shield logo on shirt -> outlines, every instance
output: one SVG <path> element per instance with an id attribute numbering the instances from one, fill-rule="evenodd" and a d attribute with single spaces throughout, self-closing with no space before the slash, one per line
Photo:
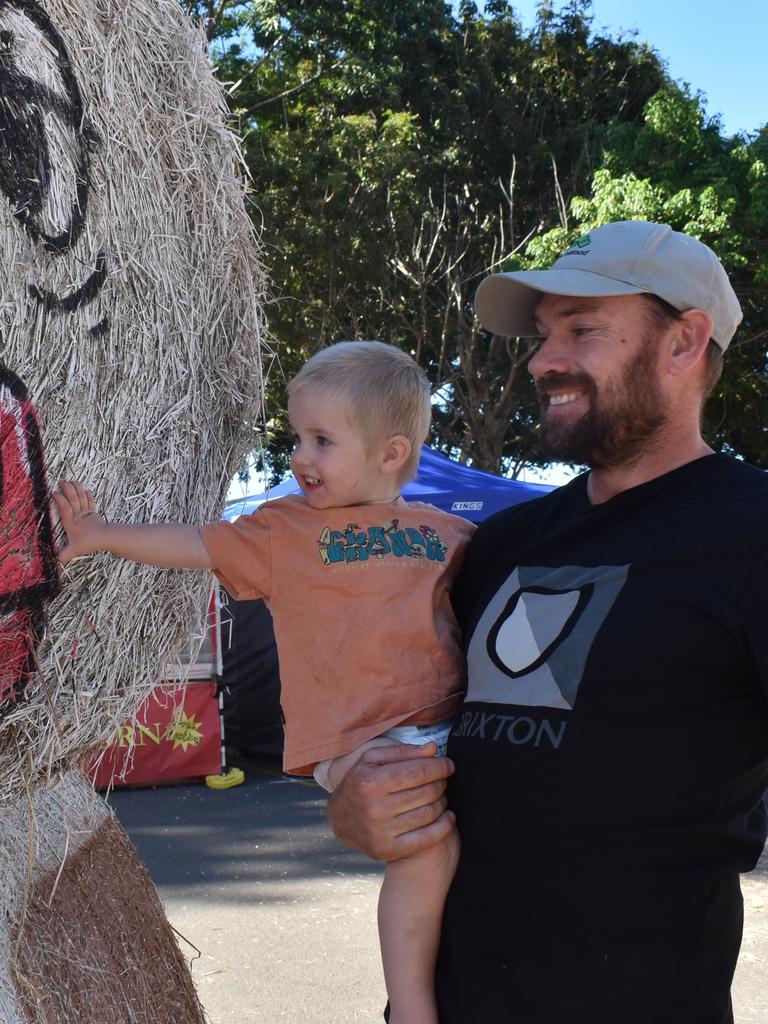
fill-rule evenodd
<path id="1" fill-rule="evenodd" d="M 475 629 L 468 648 L 468 685 L 467 700 L 512 705 L 569 709 L 574 706 L 590 650 L 597 635 L 626 581 L 628 566 L 582 567 L 578 566 L 546 567 L 520 566 L 506 579 L 488 604 Z"/>
<path id="2" fill-rule="evenodd" d="M 490 656 L 499 669 L 514 678 L 531 671 L 546 661 L 552 651 L 572 629 L 592 593 L 593 583 L 578 589 L 559 591 L 538 587 L 520 589 L 511 598 L 489 634 L 488 649 Z"/>

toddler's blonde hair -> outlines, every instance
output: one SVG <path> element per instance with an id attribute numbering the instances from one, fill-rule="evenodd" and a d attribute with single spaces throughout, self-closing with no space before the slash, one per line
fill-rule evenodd
<path id="1" fill-rule="evenodd" d="M 416 476 L 421 448 L 428 435 L 431 419 L 430 386 L 426 377 L 418 365 L 407 353 L 391 345 L 375 341 L 342 341 L 320 350 L 306 362 L 288 385 L 289 397 L 300 390 L 318 389 L 343 402 L 349 422 L 362 434 L 367 447 L 372 447 L 397 434 L 405 435 L 411 445 L 411 454 L 400 474 L 400 481 L 404 482 Z"/>

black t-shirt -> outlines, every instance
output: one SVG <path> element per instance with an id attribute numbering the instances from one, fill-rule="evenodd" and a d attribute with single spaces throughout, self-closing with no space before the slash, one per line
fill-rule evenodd
<path id="1" fill-rule="evenodd" d="M 766 837 L 761 800 L 768 772 L 768 475 L 724 455 L 702 458 L 598 505 L 589 505 L 585 475 L 550 495 L 498 514 L 478 528 L 453 599 L 467 644 L 469 694 L 448 746 L 457 769 L 449 791 L 463 845 L 460 866 L 446 906 L 437 982 L 441 1024 L 718 1024 L 731 1020 L 729 988 L 741 938 L 741 901 L 737 873 L 754 867 Z"/>

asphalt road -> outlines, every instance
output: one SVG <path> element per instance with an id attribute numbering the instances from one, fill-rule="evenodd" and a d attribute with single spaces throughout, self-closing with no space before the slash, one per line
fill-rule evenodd
<path id="1" fill-rule="evenodd" d="M 312 783 L 284 779 L 277 770 L 249 767 L 244 785 L 219 792 L 200 784 L 115 791 L 109 799 L 152 875 L 187 958 L 211 1024 L 380 1024 L 384 995 L 376 935 L 376 903 L 382 868 L 337 845 L 324 818 L 324 794 Z M 745 899 L 745 935 L 734 987 L 736 1024 L 764 1024 L 768 1019 L 768 857 L 765 853 L 757 870 L 742 880 Z"/>

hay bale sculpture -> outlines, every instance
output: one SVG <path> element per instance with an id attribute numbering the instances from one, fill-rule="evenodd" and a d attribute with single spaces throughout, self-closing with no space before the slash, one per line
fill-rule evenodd
<path id="1" fill-rule="evenodd" d="M 108 518 L 205 521 L 219 514 L 229 480 L 253 441 L 253 426 L 261 394 L 260 349 L 263 278 L 249 218 L 237 144 L 229 131 L 221 89 L 212 78 L 202 34 L 186 21 L 174 0 L 0 0 L 0 872 L 0 1019 L 5 1024 L 157 1024 L 193 1024 L 203 1019 L 186 966 L 144 869 L 106 806 L 73 766 L 136 711 L 204 607 L 208 581 L 196 574 L 137 566 L 102 556 L 73 563 L 59 580 L 55 562 L 43 453 L 51 476 L 87 480 Z"/>

